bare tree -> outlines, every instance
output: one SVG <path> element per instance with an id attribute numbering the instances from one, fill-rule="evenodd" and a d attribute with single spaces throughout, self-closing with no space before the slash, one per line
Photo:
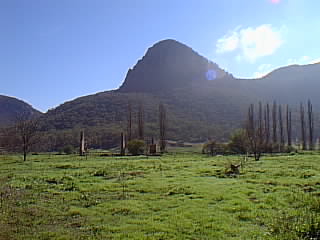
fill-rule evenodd
<path id="1" fill-rule="evenodd" d="M 31 151 L 31 147 L 35 144 L 36 140 L 37 133 L 38 127 L 38 123 L 37 119 L 35 119 L 31 118 L 30 114 L 26 112 L 19 113 L 16 119 L 15 128 L 19 143 L 21 149 L 23 154 L 23 160 L 26 161 L 27 159 L 27 154 Z"/>
<path id="2" fill-rule="evenodd" d="M 280 104 L 278 107 L 278 111 L 279 129 L 280 145 L 280 152 L 282 152 L 284 148 L 285 143 L 284 130 L 282 116 L 282 109 Z"/>
<path id="3" fill-rule="evenodd" d="M 272 139 L 273 141 L 273 145 L 278 143 L 277 134 L 277 105 L 275 101 L 273 102 L 272 113 L 272 119 L 273 127 L 272 131 L 273 135 Z"/>
<path id="4" fill-rule="evenodd" d="M 262 136 L 261 135 L 259 127 L 260 126 L 256 127 L 256 123 L 254 115 L 254 106 L 252 103 L 249 107 L 248 111 L 248 115 L 246 125 L 246 133 L 249 145 L 250 150 L 253 154 L 256 161 L 260 159 L 264 146 L 263 135 L 264 135 L 262 131 Z M 259 126 L 259 121 L 258 124 Z"/>
<path id="5" fill-rule="evenodd" d="M 270 113 L 269 104 L 267 103 L 264 108 L 264 118 L 265 128 L 264 126 L 265 132 L 265 140 L 266 146 L 269 146 L 270 140 Z"/>
<path id="6" fill-rule="evenodd" d="M 308 121 L 309 137 L 309 150 L 313 150 L 314 148 L 314 141 L 313 137 L 314 127 L 314 120 L 312 104 L 310 100 L 308 100 L 308 109 L 307 107 L 308 113 Z"/>
<path id="7" fill-rule="evenodd" d="M 138 137 L 140 140 L 144 140 L 144 107 L 142 103 L 143 102 L 140 102 L 138 112 Z"/>
<path id="8" fill-rule="evenodd" d="M 302 103 L 300 103 L 300 115 L 301 131 L 301 138 L 302 150 L 306 150 L 306 137 L 305 120 L 305 115 L 304 117 L 305 112 L 304 107 Z"/>
<path id="9" fill-rule="evenodd" d="M 127 116 L 127 140 L 128 142 L 132 140 L 132 106 L 130 102 L 128 103 Z"/>
<path id="10" fill-rule="evenodd" d="M 287 137 L 287 143 L 289 147 L 292 146 L 292 126 L 291 113 L 291 109 L 290 111 L 288 104 L 286 107 L 286 121 Z"/>
<path id="11" fill-rule="evenodd" d="M 160 147 L 160 152 L 164 152 L 166 149 L 166 137 L 167 123 L 166 114 L 166 110 L 163 104 L 160 104 L 159 107 L 159 119 L 160 139 L 160 143 L 159 141 Z"/>
<path id="12" fill-rule="evenodd" d="M 258 119 L 258 127 L 259 137 L 259 141 L 262 142 L 264 137 L 263 134 L 263 119 L 262 108 L 262 104 L 263 103 L 259 102 L 259 106 Z"/>

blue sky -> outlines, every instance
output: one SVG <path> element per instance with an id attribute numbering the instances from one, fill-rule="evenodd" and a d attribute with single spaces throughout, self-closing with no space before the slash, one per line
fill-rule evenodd
<path id="1" fill-rule="evenodd" d="M 237 77 L 255 77 L 260 76 L 278 67 L 290 64 L 306 64 L 320 61 L 320 50 L 319 45 L 320 35 L 319 18 L 320 1 L 315 0 L 166 0 L 0 0 L 0 72 L 1 94 L 17 97 L 26 101 L 42 112 L 77 97 L 117 88 L 121 85 L 129 68 L 133 66 L 144 54 L 148 48 L 158 41 L 167 38 L 175 39 L 190 46 L 199 53 L 213 61 Z"/>

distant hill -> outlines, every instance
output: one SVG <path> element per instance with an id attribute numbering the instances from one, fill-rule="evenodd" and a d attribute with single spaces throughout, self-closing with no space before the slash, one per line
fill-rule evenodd
<path id="1" fill-rule="evenodd" d="M 308 99 L 311 99 L 314 105 L 320 110 L 320 97 L 319 93 L 320 85 L 320 65 L 318 62 L 317 64 L 303 65 L 293 65 L 277 69 L 260 79 L 253 81 L 248 80 L 250 84 L 253 89 L 258 92 L 261 97 L 268 100 L 275 99 L 281 102 L 285 103 L 296 104 L 300 102 L 304 102 Z"/>
<path id="2" fill-rule="evenodd" d="M 305 102 L 310 98 L 315 106 L 314 111 L 319 111 L 320 105 L 320 96 L 317 92 L 320 88 L 320 83 L 318 79 L 320 75 L 320 64 L 300 66 L 295 65 L 277 69 L 261 79 L 237 79 L 222 69 L 216 64 L 201 56 L 189 47 L 174 40 L 163 40 L 150 47 L 146 53 L 128 73 L 121 87 L 117 90 L 103 92 L 88 96 L 81 97 L 63 104 L 49 111 L 41 117 L 41 129 L 46 132 L 45 136 L 50 148 L 57 149 L 67 144 L 78 145 L 80 130 L 85 129 L 89 147 L 100 148 L 106 148 L 118 145 L 120 132 L 126 132 L 127 106 L 130 101 L 133 105 L 133 119 L 135 123 L 138 104 L 142 102 L 145 108 L 146 138 L 158 137 L 158 106 L 160 102 L 166 106 L 168 114 L 168 139 L 192 142 L 202 142 L 210 138 L 226 142 L 231 132 L 242 126 L 246 116 L 248 105 L 252 103 L 277 101 L 282 104 L 290 104 L 295 110 L 301 101 Z M 298 127 L 298 116 L 295 112 L 294 124 Z M 319 122 L 316 122 L 316 130 L 320 129 Z M 133 125 L 134 131 L 137 125 Z"/>
<path id="3" fill-rule="evenodd" d="M 0 95 L 0 127 L 5 127 L 10 125 L 13 124 L 19 114 L 23 112 L 29 114 L 30 118 L 39 116 L 43 113 L 33 108 L 32 106 L 25 102 L 16 98 L 2 95 Z"/>

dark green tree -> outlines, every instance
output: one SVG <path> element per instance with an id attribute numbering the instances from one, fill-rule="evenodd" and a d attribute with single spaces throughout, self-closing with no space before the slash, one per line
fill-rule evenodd
<path id="1" fill-rule="evenodd" d="M 239 154 L 244 154 L 248 152 L 248 139 L 246 135 L 246 131 L 243 129 L 240 129 L 236 130 L 232 136 L 231 136 L 229 144 L 229 148 L 231 152 Z"/>
<path id="2" fill-rule="evenodd" d="M 129 140 L 127 147 L 129 152 L 133 155 L 139 155 L 144 153 L 145 144 L 143 140 L 135 139 L 130 141 Z"/>

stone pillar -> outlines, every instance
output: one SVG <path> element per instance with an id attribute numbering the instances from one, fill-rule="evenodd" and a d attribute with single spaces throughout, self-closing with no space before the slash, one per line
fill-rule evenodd
<path id="1" fill-rule="evenodd" d="M 85 154 L 85 142 L 84 131 L 81 131 L 80 134 L 80 145 L 79 154 L 80 156 L 84 156 Z"/>
<path id="2" fill-rule="evenodd" d="M 155 143 L 154 144 L 154 139 L 152 136 L 151 143 L 149 146 L 149 154 L 152 155 L 156 154 L 157 152 L 157 147 Z"/>
<path id="3" fill-rule="evenodd" d="M 157 148 L 156 144 L 150 144 L 149 147 L 149 151 L 150 155 L 153 155 L 157 153 Z"/>
<path id="4" fill-rule="evenodd" d="M 123 156 L 125 155 L 125 138 L 123 132 L 121 132 L 120 145 L 120 155 Z"/>

